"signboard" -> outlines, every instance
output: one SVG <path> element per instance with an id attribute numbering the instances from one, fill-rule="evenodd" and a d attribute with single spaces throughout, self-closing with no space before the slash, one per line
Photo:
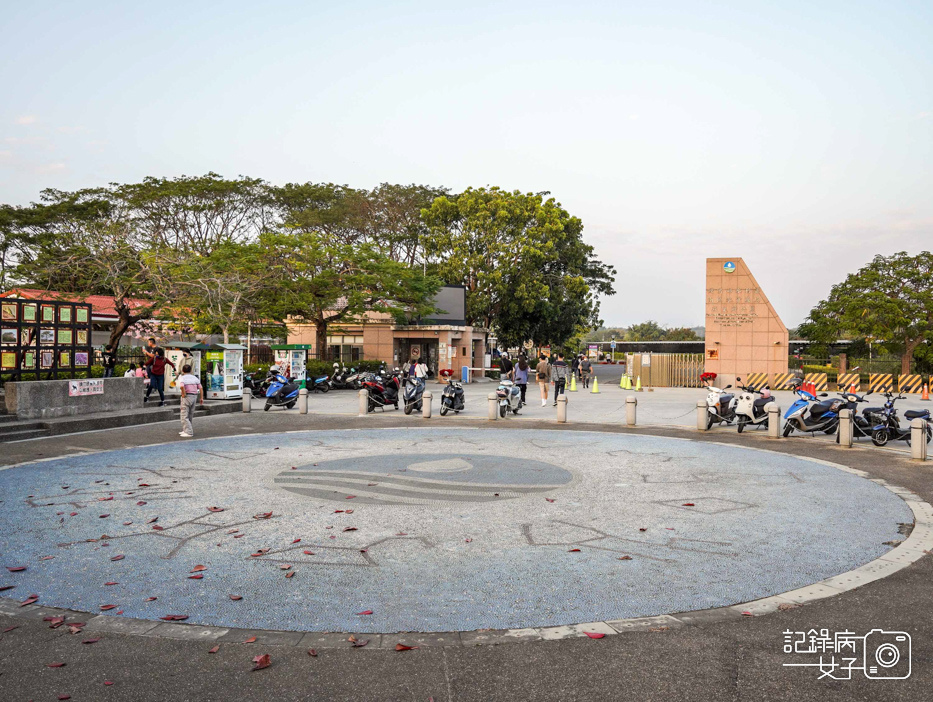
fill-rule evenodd
<path id="1" fill-rule="evenodd" d="M 641 365 L 644 366 L 650 366 L 651 364 L 651 358 L 650 354 L 642 354 L 641 357 Z"/>
<path id="2" fill-rule="evenodd" d="M 79 373 L 86 375 L 93 361 L 90 343 L 91 331 L 91 306 L 83 303 L 5 298 L 0 301 L 0 375 L 5 380 L 21 381 L 25 374 L 29 378 L 56 379 L 63 376 L 73 378 Z"/>
<path id="3" fill-rule="evenodd" d="M 89 379 L 85 380 L 69 380 L 69 397 L 76 397 L 92 395 L 100 395 L 104 393 L 104 379 Z"/>
<path id="4" fill-rule="evenodd" d="M 599 348 L 597 344 L 589 344 L 588 347 L 588 358 L 598 358 L 598 350 Z"/>
<path id="5" fill-rule="evenodd" d="M 617 345 L 615 340 L 612 340 L 610 344 L 610 348 L 613 350 L 615 350 Z"/>

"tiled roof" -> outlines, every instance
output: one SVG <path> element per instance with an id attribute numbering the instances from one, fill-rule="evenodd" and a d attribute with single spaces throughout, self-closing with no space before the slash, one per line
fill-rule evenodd
<path id="1" fill-rule="evenodd" d="M 92 315 L 97 318 L 107 318 L 118 319 L 113 296 L 97 295 L 82 296 L 69 293 L 28 288 L 15 288 L 0 294 L 0 298 L 22 298 L 26 299 L 63 301 L 81 303 L 88 303 L 92 305 Z M 152 305 L 151 301 L 139 299 L 130 299 L 129 303 L 132 311 Z"/>

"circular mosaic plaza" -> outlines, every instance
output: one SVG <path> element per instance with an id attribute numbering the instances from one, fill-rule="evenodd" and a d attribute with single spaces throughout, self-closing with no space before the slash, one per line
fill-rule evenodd
<path id="1" fill-rule="evenodd" d="M 15 585 L 3 595 L 21 599 L 34 592 L 44 605 L 148 619 L 177 615 L 194 624 L 303 631 L 422 632 L 536 627 L 654 615 L 735 604 L 798 588 L 857 567 L 887 552 L 913 514 L 901 499 L 879 485 L 819 462 L 771 452 L 655 437 L 567 431 L 396 429 L 296 433 L 199 440 L 47 460 L 0 471 L 0 586 Z"/>

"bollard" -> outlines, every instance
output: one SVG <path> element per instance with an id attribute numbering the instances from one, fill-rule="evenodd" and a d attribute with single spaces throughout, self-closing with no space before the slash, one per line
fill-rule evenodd
<path id="1" fill-rule="evenodd" d="M 842 409 L 839 413 L 839 422 L 837 434 L 837 441 L 842 447 L 849 448 L 853 447 L 853 418 L 851 409 Z"/>
<path id="2" fill-rule="evenodd" d="M 567 409 L 568 399 L 565 394 L 560 394 L 557 399 L 557 423 L 567 423 Z"/>
<path id="3" fill-rule="evenodd" d="M 917 460 L 926 461 L 928 455 L 927 432 L 927 422 L 919 418 L 913 420 L 911 424 L 911 458 Z"/>
<path id="4" fill-rule="evenodd" d="M 696 422 L 697 430 L 702 431 L 706 431 L 708 428 L 708 416 L 709 416 L 707 404 L 705 400 L 698 400 L 696 406 Z"/>
<path id="5" fill-rule="evenodd" d="M 307 388 L 301 388 L 299 391 L 298 403 L 299 413 L 302 414 L 308 414 L 308 392 Z"/>
<path id="6" fill-rule="evenodd" d="M 637 398 L 634 396 L 628 396 L 626 399 L 626 424 L 629 426 L 636 426 L 636 414 Z"/>
<path id="7" fill-rule="evenodd" d="M 242 401 L 242 412 L 247 413 L 251 413 L 251 407 L 252 393 L 249 388 L 244 388 L 243 392 Z"/>
<path id="8" fill-rule="evenodd" d="M 431 391 L 425 391 L 422 396 L 423 400 L 422 405 L 422 417 L 425 419 L 430 419 L 432 411 L 432 400 L 433 396 Z"/>
<path id="9" fill-rule="evenodd" d="M 364 388 L 364 389 L 359 390 L 358 396 L 359 396 L 359 416 L 365 416 L 368 414 L 369 406 L 369 397 L 368 390 Z"/>
<path id="10" fill-rule="evenodd" d="M 767 404 L 768 418 L 768 428 L 767 430 L 769 438 L 782 438 L 781 429 L 781 409 L 775 401 Z"/>
<path id="11" fill-rule="evenodd" d="M 497 420 L 499 415 L 498 406 L 498 399 L 496 393 L 489 393 L 487 397 L 488 403 L 488 420 Z"/>

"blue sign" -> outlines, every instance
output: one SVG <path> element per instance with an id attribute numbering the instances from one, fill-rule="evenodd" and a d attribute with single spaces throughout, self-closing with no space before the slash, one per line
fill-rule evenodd
<path id="1" fill-rule="evenodd" d="M 731 273 L 735 272 L 736 268 L 735 262 L 728 261 L 724 264 L 723 268 L 726 273 Z"/>
<path id="2" fill-rule="evenodd" d="M 612 341 L 610 345 L 613 350 L 616 348 L 616 342 L 614 341 Z"/>

